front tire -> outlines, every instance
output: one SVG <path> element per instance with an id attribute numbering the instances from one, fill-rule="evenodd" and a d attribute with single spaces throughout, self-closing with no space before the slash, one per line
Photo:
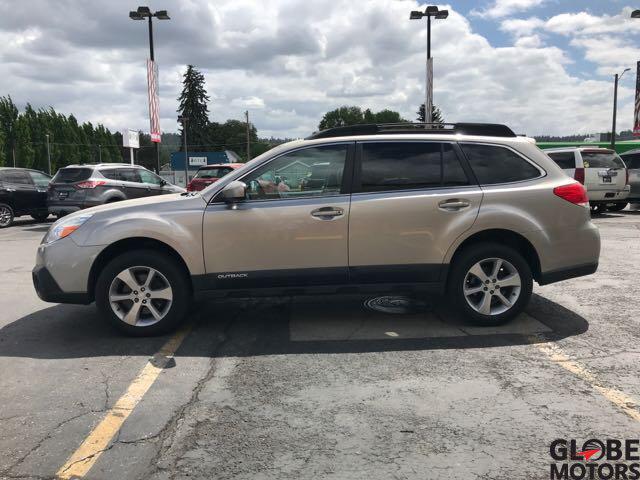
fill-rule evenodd
<path id="1" fill-rule="evenodd" d="M 133 336 L 150 336 L 166 333 L 176 328 L 186 316 L 191 302 L 191 289 L 187 274 L 179 263 L 171 257 L 152 250 L 138 250 L 125 253 L 115 258 L 107 264 L 98 277 L 95 288 L 96 305 L 105 319 L 123 333 Z"/>
<path id="2" fill-rule="evenodd" d="M 12 208 L 7 204 L 0 203 L 0 228 L 4 228 L 8 227 L 12 225 L 14 220 L 14 212 Z"/>
<path id="3" fill-rule="evenodd" d="M 511 247 L 492 243 L 482 243 L 469 246 L 454 260 L 448 284 L 448 293 L 451 304 L 466 318 L 474 324 L 481 326 L 492 326 L 505 324 L 522 312 L 530 300 L 533 284 L 531 269 L 522 255 Z"/>

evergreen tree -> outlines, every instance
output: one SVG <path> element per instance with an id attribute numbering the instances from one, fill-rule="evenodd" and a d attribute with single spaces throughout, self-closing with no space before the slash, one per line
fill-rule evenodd
<path id="1" fill-rule="evenodd" d="M 445 122 L 441 110 L 437 106 L 433 105 L 432 108 L 432 122 L 437 124 L 441 124 Z M 416 111 L 417 117 L 417 122 L 425 122 L 425 105 L 421 104 L 417 112 Z"/>
<path id="2" fill-rule="evenodd" d="M 19 113 L 17 108 L 13 102 L 10 95 L 6 97 L 0 97 L 0 130 L 4 139 L 5 165 L 10 166 L 14 164 L 16 140 L 15 133 L 15 128 Z"/>
<path id="3" fill-rule="evenodd" d="M 191 151 L 206 151 L 206 147 L 198 147 L 207 143 L 206 131 L 209 124 L 207 101 L 209 101 L 209 97 L 206 92 L 204 75 L 200 72 L 192 65 L 188 65 L 187 70 L 183 77 L 183 89 L 181 94 L 178 99 L 179 103 L 178 112 L 180 116 L 187 118 L 186 130 L 188 143 L 195 146 L 188 149 Z"/>

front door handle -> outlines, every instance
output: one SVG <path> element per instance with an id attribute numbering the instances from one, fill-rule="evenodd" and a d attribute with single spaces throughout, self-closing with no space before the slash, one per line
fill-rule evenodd
<path id="1" fill-rule="evenodd" d="M 311 214 L 313 217 L 326 220 L 330 220 L 336 217 L 344 215 L 344 211 L 342 208 L 332 207 L 322 207 L 312 211 Z"/>
<path id="2" fill-rule="evenodd" d="M 468 207 L 472 204 L 468 200 L 462 199 L 448 199 L 438 203 L 438 207 L 443 210 L 450 211 L 457 211 Z"/>

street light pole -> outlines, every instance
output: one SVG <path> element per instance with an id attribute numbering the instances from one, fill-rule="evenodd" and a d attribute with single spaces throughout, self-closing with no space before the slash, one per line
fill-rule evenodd
<path id="1" fill-rule="evenodd" d="M 619 81 L 626 72 L 631 70 L 627 68 L 620 74 L 615 73 L 614 80 L 614 94 L 613 115 L 611 143 L 611 149 L 615 151 L 616 137 L 617 109 L 617 105 L 618 89 Z"/>
<path id="2" fill-rule="evenodd" d="M 186 189 L 188 185 L 188 158 L 187 135 L 187 129 L 188 117 L 181 116 L 177 119 L 181 122 L 183 129 L 183 138 L 184 160 L 185 184 Z"/>
<path id="3" fill-rule="evenodd" d="M 448 10 L 441 10 L 436 6 L 427 6 L 425 12 L 417 11 L 412 11 L 410 14 L 410 20 L 419 20 L 426 16 L 427 18 L 427 50 L 426 73 L 425 104 L 424 102 L 425 110 L 424 120 L 426 124 L 431 124 L 433 121 L 433 60 L 431 56 L 431 17 L 438 19 L 446 19 L 448 16 Z"/>
<path id="4" fill-rule="evenodd" d="M 245 110 L 246 122 L 246 141 L 247 159 L 247 163 L 250 159 L 251 161 L 250 146 L 250 131 L 249 114 L 248 109 L 246 112 Z"/>
<path id="5" fill-rule="evenodd" d="M 150 7 L 142 6 L 135 11 L 130 11 L 129 17 L 134 20 L 143 20 L 148 17 L 149 48 L 150 46 L 150 61 L 155 62 L 154 54 L 153 33 L 153 27 L 152 18 L 155 17 L 160 20 L 169 20 L 170 18 L 166 10 L 151 12 Z M 159 142 L 154 142 L 155 146 L 156 164 L 156 173 L 160 173 L 160 157 Z"/>
<path id="6" fill-rule="evenodd" d="M 46 134 L 46 146 L 47 150 L 48 168 L 48 174 L 51 175 L 51 162 L 50 151 L 49 134 Z"/>

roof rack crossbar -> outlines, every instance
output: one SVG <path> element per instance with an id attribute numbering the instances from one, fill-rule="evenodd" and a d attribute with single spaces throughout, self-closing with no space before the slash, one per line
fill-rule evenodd
<path id="1" fill-rule="evenodd" d="M 516 135 L 507 125 L 495 124 L 473 123 L 382 123 L 380 124 L 362 124 L 332 128 L 320 131 L 313 134 L 307 138 L 307 140 L 337 137 L 364 135 L 389 134 L 422 134 L 426 133 L 435 134 L 457 134 L 481 136 L 504 137 L 516 137 Z"/>

